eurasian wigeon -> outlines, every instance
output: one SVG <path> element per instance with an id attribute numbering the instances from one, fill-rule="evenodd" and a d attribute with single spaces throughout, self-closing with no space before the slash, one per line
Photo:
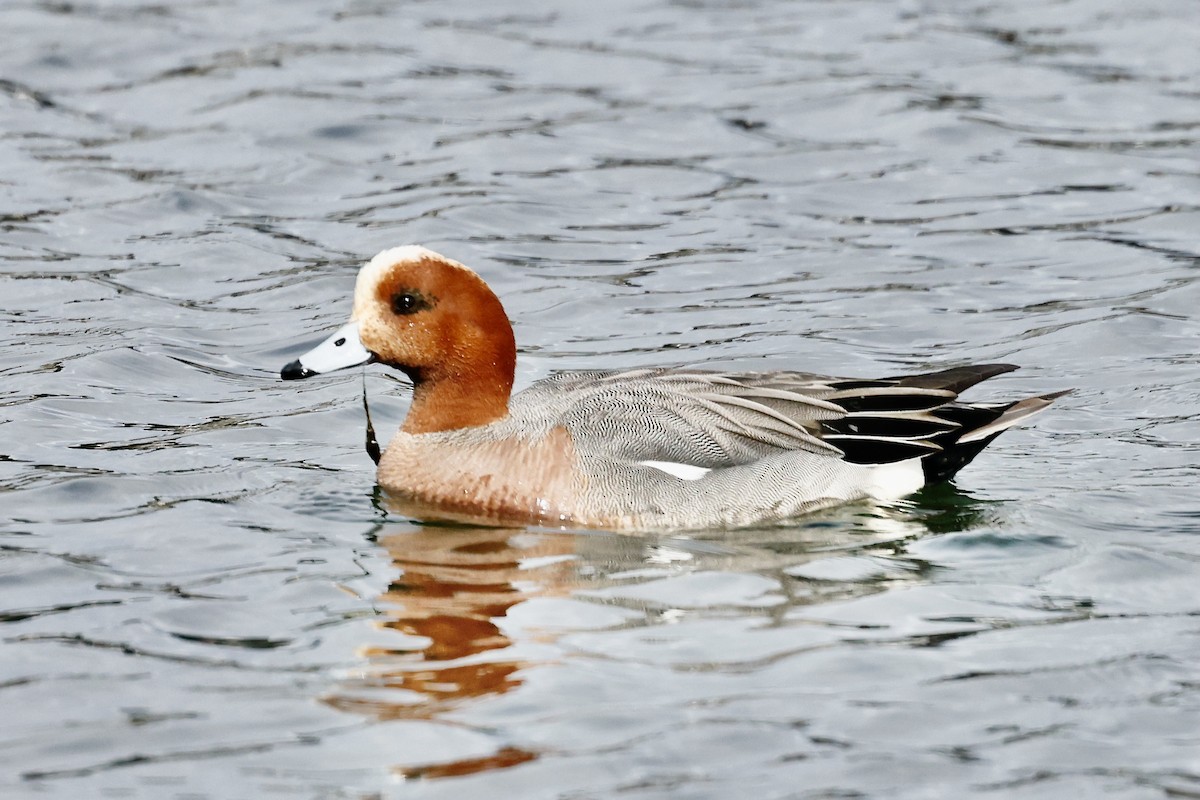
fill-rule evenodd
<path id="1" fill-rule="evenodd" d="M 408 416 L 379 461 L 377 479 L 389 497 L 414 516 L 489 523 L 650 530 L 692 529 L 741 526 L 787 519 L 823 507 L 864 498 L 894 499 L 954 475 L 1004 430 L 1046 409 L 1062 392 L 997 403 L 960 403 L 958 393 L 981 381 L 1017 368 L 1008 364 L 973 365 L 902 377 L 843 379 L 796 372 L 735 373 L 685 369 L 594 370 L 558 373 L 512 395 L 517 347 L 503 305 L 479 275 L 462 264 L 419 246 L 389 248 L 369 261 L 358 274 L 350 323 L 281 371 L 283 379 L 297 379 L 376 361 L 403 371 L 414 384 Z"/>

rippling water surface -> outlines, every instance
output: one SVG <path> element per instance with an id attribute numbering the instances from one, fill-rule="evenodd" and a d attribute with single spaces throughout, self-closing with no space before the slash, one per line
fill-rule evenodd
<path id="1" fill-rule="evenodd" d="M 7 797 L 1032 798 L 1200 798 L 1200 504 L 1197 499 L 1200 224 L 1200 22 L 1187 0 L 606 2 L 45 2 L 10 0 L 0 13 L 0 704 L 0 795 Z M 382 510 L 363 445 L 359 374 L 283 385 L 277 369 L 346 318 L 356 265 L 382 248 L 416 241 L 477 267 L 504 298 L 521 344 L 520 385 L 562 368 L 696 362 L 868 375 L 1003 359 L 1026 367 L 976 392 L 982 398 L 1077 388 L 1033 426 L 1005 435 L 955 481 L 888 508 L 852 506 L 772 529 L 674 536 L 426 527 Z M 389 435 L 408 405 L 404 384 L 375 366 L 365 376 L 381 436 Z"/>

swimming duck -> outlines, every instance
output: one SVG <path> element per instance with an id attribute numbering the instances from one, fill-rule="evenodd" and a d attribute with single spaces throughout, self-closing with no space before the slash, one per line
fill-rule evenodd
<path id="1" fill-rule="evenodd" d="M 790 518 L 820 508 L 864 498 L 894 499 L 953 476 L 1004 430 L 1044 410 L 1065 391 L 1001 403 L 960 403 L 959 393 L 979 382 L 1017 368 L 1009 364 L 974 365 L 900 377 L 846 379 L 796 372 L 737 373 L 688 369 L 589 370 L 558 373 L 512 395 L 517 347 L 501 302 L 477 273 L 460 263 L 420 246 L 386 249 L 363 266 L 357 278 L 350 321 L 322 343 L 281 370 L 282 379 L 299 379 L 376 361 L 404 372 L 414 385 L 408 416 L 379 461 L 377 481 L 391 500 L 412 516 L 485 523 L 637 530 L 671 530 L 745 526 Z"/>

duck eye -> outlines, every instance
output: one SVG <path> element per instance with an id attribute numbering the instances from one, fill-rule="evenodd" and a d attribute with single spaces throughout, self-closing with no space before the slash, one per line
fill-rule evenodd
<path id="1" fill-rule="evenodd" d="M 432 307 L 432 303 L 418 291 L 412 290 L 402 290 L 393 295 L 391 301 L 391 307 L 393 312 L 398 315 L 409 315 Z"/>

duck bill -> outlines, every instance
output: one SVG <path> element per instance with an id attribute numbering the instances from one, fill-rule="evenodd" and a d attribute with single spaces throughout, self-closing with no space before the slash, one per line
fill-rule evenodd
<path id="1" fill-rule="evenodd" d="M 362 343 L 359 333 L 358 323 L 352 321 L 339 329 L 309 352 L 284 366 L 280 373 L 283 380 L 295 380 L 372 362 L 375 358 L 374 354 L 367 350 Z"/>

